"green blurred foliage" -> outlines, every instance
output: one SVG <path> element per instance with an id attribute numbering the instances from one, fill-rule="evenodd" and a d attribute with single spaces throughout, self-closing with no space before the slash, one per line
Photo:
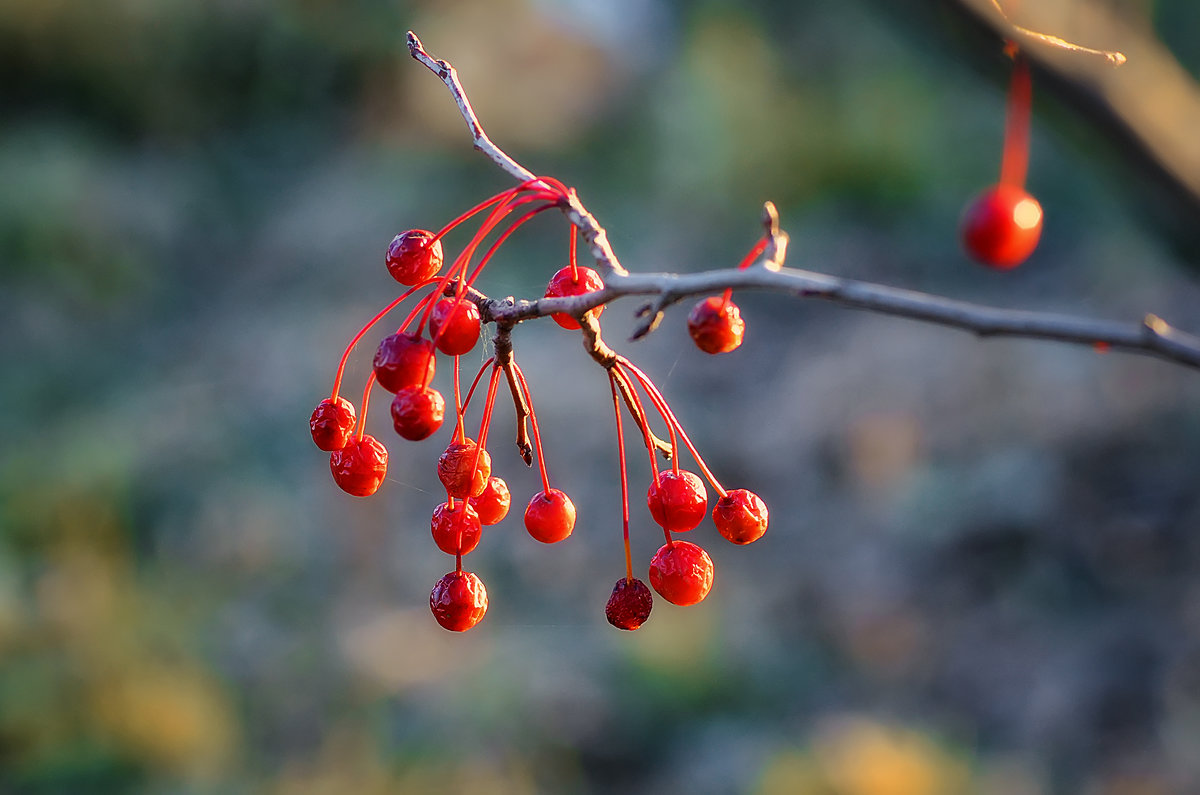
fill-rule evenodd
<path id="1" fill-rule="evenodd" d="M 648 626 L 629 636 L 604 625 L 600 607 L 621 570 L 618 495 L 606 385 L 569 333 L 522 327 L 516 345 L 535 389 L 552 469 L 581 511 L 573 539 L 548 550 L 527 539 L 514 512 L 471 557 L 493 596 L 486 622 L 462 638 L 440 631 L 424 607 L 428 589 L 448 565 L 426 538 L 439 440 L 394 447 L 388 484 L 370 501 L 337 493 L 303 423 L 328 386 L 344 341 L 394 293 L 379 259 L 401 228 L 437 225 L 509 183 L 474 151 L 443 88 L 403 52 L 405 28 L 457 66 L 492 137 L 531 167 L 576 185 L 630 268 L 696 270 L 735 263 L 755 240 L 760 201 L 780 203 L 795 265 L 1001 304 L 1127 319 L 1151 310 L 1195 331 L 1196 286 L 1168 243 L 1137 218 L 1138 186 L 1122 183 L 1121 153 L 1068 125 L 1035 124 L 1032 188 L 1048 211 L 1043 248 L 1027 266 L 1002 278 L 965 262 L 953 238 L 958 209 L 996 174 L 1001 136 L 1004 76 L 963 57 L 946 28 L 913 25 L 887 3 L 458 3 L 0 0 L 0 613 L 0 793 L 742 792 L 847 795 L 1189 791 L 1198 785 L 1200 594 L 1196 589 L 1200 420 L 1196 376 L 1157 363 L 1031 343 L 976 341 L 953 333 L 764 295 L 739 297 L 750 328 L 743 350 L 712 361 L 691 350 L 677 309 L 648 341 L 621 347 L 654 375 L 722 479 L 760 492 L 772 507 L 772 533 L 744 551 L 697 531 L 718 562 L 717 588 L 703 605 L 686 610 L 659 603 Z M 504 248 L 484 280 L 494 294 L 535 295 L 564 258 L 562 220 L 541 217 Z M 1125 4 L 1195 71 L 1199 49 L 1190 0 Z M 519 504 L 537 483 L 500 440 L 492 454 Z M 635 504 L 635 558 L 642 567 L 659 541 Z M 617 304 L 604 317 L 612 341 L 628 336 L 632 306 Z M 367 373 L 370 341 L 347 369 L 353 396 Z M 645 461 L 631 457 L 637 497 Z M 371 425 L 387 430 L 382 397 Z"/>

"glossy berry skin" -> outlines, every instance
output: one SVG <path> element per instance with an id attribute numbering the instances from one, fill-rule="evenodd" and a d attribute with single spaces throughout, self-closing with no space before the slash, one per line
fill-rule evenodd
<path id="1" fill-rule="evenodd" d="M 478 450 L 475 441 L 468 438 L 463 442 L 452 442 L 438 459 L 437 469 L 438 475 L 449 496 L 463 499 L 481 494 L 486 487 L 491 473 L 491 460 L 487 450 Z"/>
<path id="2" fill-rule="evenodd" d="M 386 476 L 388 456 L 386 448 L 370 435 L 365 435 L 360 439 L 352 440 L 343 448 L 332 453 L 330 459 L 331 474 L 338 486 L 351 495 L 363 497 L 374 494 Z"/>
<path id="3" fill-rule="evenodd" d="M 605 608 L 605 615 L 610 624 L 619 629 L 628 630 L 636 630 L 647 620 L 652 610 L 653 600 L 650 590 L 641 580 L 621 578 L 616 583 Z"/>
<path id="4" fill-rule="evenodd" d="M 339 450 L 346 446 L 352 436 L 356 421 L 356 413 L 353 405 L 344 398 L 338 397 L 335 401 L 327 398 L 321 401 L 314 410 L 310 419 L 310 429 L 313 440 L 319 449 L 329 452 Z"/>
<path id="5" fill-rule="evenodd" d="M 650 484 L 647 494 L 647 504 L 654 521 L 670 532 L 687 532 L 697 527 L 707 514 L 707 493 L 704 484 L 696 474 L 682 469 L 677 473 L 669 469 L 660 472 L 656 480 Z"/>
<path id="6" fill-rule="evenodd" d="M 671 603 L 682 606 L 692 605 L 704 600 L 713 584 L 714 568 L 711 559 L 701 547 L 686 541 L 674 541 L 660 547 L 652 559 L 649 570 L 650 584 L 658 594 Z"/>
<path id="7" fill-rule="evenodd" d="M 702 300 L 695 305 L 689 314 L 687 323 L 689 334 L 699 349 L 710 354 L 718 354 L 732 351 L 741 345 L 745 329 L 745 323 L 742 319 L 737 305 L 721 296 L 712 296 Z"/>
<path id="8" fill-rule="evenodd" d="M 446 298 L 438 301 L 430 316 L 430 333 L 438 349 L 448 355 L 461 355 L 469 352 L 480 337 L 481 319 L 478 308 L 471 301 Z"/>
<path id="9" fill-rule="evenodd" d="M 567 266 L 555 272 L 548 284 L 543 297 L 565 297 L 579 295 L 600 290 L 605 286 L 603 280 L 595 270 L 589 268 L 577 266 L 576 271 L 578 279 L 573 281 L 571 267 Z M 575 330 L 580 328 L 580 323 L 569 315 L 562 313 L 554 313 L 551 317 L 562 329 Z M 604 305 L 589 311 L 598 318 L 604 309 Z"/>
<path id="10" fill-rule="evenodd" d="M 413 286 L 433 277 L 440 271 L 443 263 L 443 253 L 440 239 L 429 245 L 434 236 L 433 232 L 417 229 L 407 231 L 395 237 L 388 247 L 385 257 L 385 263 L 389 272 L 395 280 L 406 286 Z"/>
<path id="11" fill-rule="evenodd" d="M 557 489 L 551 489 L 547 492 L 541 491 L 534 495 L 527 506 L 524 516 L 525 528 L 534 539 L 547 544 L 562 541 L 572 534 L 576 518 L 576 511 L 572 502 L 565 493 Z"/>
<path id="12" fill-rule="evenodd" d="M 489 478 L 486 486 L 479 495 L 471 497 L 468 501 L 478 514 L 481 524 L 489 526 L 497 524 L 505 518 L 509 511 L 511 503 L 511 493 L 506 483 L 502 478 L 493 475 Z"/>
<path id="13" fill-rule="evenodd" d="M 402 438 L 412 441 L 418 441 L 428 438 L 440 428 L 444 419 L 445 404 L 442 395 L 437 390 L 427 387 L 408 386 L 398 391 L 391 405 L 391 413 L 395 430 Z"/>
<path id="14" fill-rule="evenodd" d="M 1021 188 L 1006 184 L 998 184 L 988 189 L 973 200 L 964 213 L 961 229 L 964 246 L 969 255 L 981 263 L 1000 270 L 1009 270 L 1024 262 L 1036 248 L 1042 229 L 1042 208 L 1036 200 Z"/>
<path id="15" fill-rule="evenodd" d="M 439 625 L 450 631 L 463 632 L 477 625 L 485 614 L 488 606 L 487 592 L 481 580 L 473 572 L 455 571 L 444 575 L 433 588 L 430 597 L 430 608 Z"/>
<path id="16" fill-rule="evenodd" d="M 474 508 L 464 501 L 457 501 L 452 509 L 446 502 L 436 506 L 431 519 L 431 533 L 436 544 L 441 551 L 453 555 L 465 555 L 473 551 L 479 542 L 481 534 L 481 526 L 480 519 Z"/>
<path id="17" fill-rule="evenodd" d="M 384 338 L 378 346 L 373 363 L 376 379 L 381 386 L 390 392 L 395 393 L 407 386 L 428 386 L 434 378 L 436 367 L 436 359 L 432 342 L 412 334 L 404 333 L 397 333 Z"/>
<path id="18" fill-rule="evenodd" d="M 712 512 L 713 521 L 721 535 L 731 542 L 740 545 L 748 544 L 762 537 L 768 526 L 768 509 L 764 502 L 754 493 L 744 489 L 738 489 L 727 492 L 726 496 L 719 498 Z"/>

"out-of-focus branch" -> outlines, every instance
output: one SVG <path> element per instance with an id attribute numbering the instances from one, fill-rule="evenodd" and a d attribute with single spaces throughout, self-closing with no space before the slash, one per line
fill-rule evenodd
<path id="1" fill-rule="evenodd" d="M 646 319 L 634 337 L 652 331 L 665 308 L 689 296 L 717 294 L 728 288 L 772 291 L 800 298 L 816 298 L 851 307 L 962 329 L 983 337 L 998 336 L 1019 337 L 1097 346 L 1155 357 L 1200 370 L 1200 338 L 1180 332 L 1155 315 L 1148 315 L 1139 323 L 1116 323 L 1060 314 L 1002 309 L 879 284 L 836 277 L 811 271 L 783 267 L 788 238 L 780 229 L 778 215 L 771 203 L 764 205 L 763 222 L 767 245 L 758 260 L 749 267 L 684 274 L 659 273 L 629 274 L 610 256 L 603 228 L 573 195 L 581 211 L 567 210 L 567 216 L 582 229 L 578 216 L 594 230 L 589 242 L 602 242 L 606 251 L 595 256 L 610 272 L 603 290 L 577 296 L 531 300 L 507 298 L 494 300 L 472 288 L 466 294 L 479 307 L 482 318 L 509 329 L 522 321 L 558 313 L 570 314 L 581 321 L 585 347 L 598 363 L 609 368 L 616 354 L 601 340 L 599 324 L 587 311 L 631 294 L 656 297 L 639 312 Z M 413 32 L 408 33 L 408 43 L 412 56 L 436 73 L 450 90 L 472 132 L 477 147 L 520 182 L 535 177 L 487 138 L 450 64 L 430 58 Z M 445 288 L 450 295 L 457 289 L 453 283 Z M 977 0 L 990 6 L 992 0 Z"/>

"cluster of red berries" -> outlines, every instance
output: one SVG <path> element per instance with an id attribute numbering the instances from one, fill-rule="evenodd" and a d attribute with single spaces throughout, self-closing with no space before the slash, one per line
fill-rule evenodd
<path id="1" fill-rule="evenodd" d="M 1017 51 L 1015 45 L 1009 45 L 1008 51 L 1015 61 L 1009 90 L 1007 116 L 1000 182 L 977 196 L 968 206 L 963 216 L 961 229 L 964 247 L 971 256 L 981 263 L 1000 270 L 1009 270 L 1018 266 L 1032 254 L 1040 239 L 1043 215 L 1041 205 L 1024 189 L 1028 164 L 1030 116 L 1032 92 L 1030 71 L 1027 59 Z"/>
<path id="2" fill-rule="evenodd" d="M 487 438 L 501 375 L 505 376 L 517 407 L 522 439 L 525 415 L 532 425 L 534 445 L 521 447 L 528 464 L 535 449 L 543 488 L 529 499 L 523 522 L 531 537 L 549 545 L 571 536 L 577 519 L 574 505 L 565 492 L 551 487 L 529 385 L 508 344 L 483 363 L 463 400 L 460 389 L 460 359 L 477 345 L 484 319 L 472 285 L 503 242 L 534 215 L 569 202 L 569 190 L 557 180 L 543 176 L 492 197 L 458 217 L 437 233 L 413 229 L 394 238 L 384 258 L 389 274 L 408 289 L 374 316 L 349 342 L 339 362 L 332 394 L 317 405 L 310 418 L 311 435 L 319 449 L 330 453 L 330 470 L 335 483 L 350 495 L 365 497 L 376 493 L 386 476 L 388 456 L 385 446 L 364 430 L 370 394 L 375 382 L 392 394 L 391 414 L 396 434 L 413 442 L 429 438 L 443 426 L 447 400 L 433 386 L 439 353 L 454 360 L 454 432 L 436 467 L 447 498 L 432 510 L 431 534 L 438 549 L 455 557 L 455 568 L 440 579 L 430 594 L 430 609 L 440 626 L 462 632 L 476 625 L 487 611 L 488 595 L 479 576 L 462 568 L 462 559 L 479 545 L 483 527 L 500 523 L 508 514 L 512 497 L 505 480 L 493 474 Z M 705 598 L 713 582 L 713 562 L 699 545 L 673 539 L 671 534 L 694 530 L 707 512 L 707 490 L 698 476 L 679 467 L 681 440 L 719 496 L 711 515 L 720 534 L 735 544 L 751 543 L 765 533 L 769 514 L 761 499 L 745 489 L 726 491 L 710 472 L 654 383 L 627 359 L 618 355 L 608 370 L 616 417 L 624 511 L 625 577 L 618 581 L 605 608 L 609 622 L 622 629 L 637 629 L 649 616 L 653 599 L 645 583 L 633 577 L 629 541 L 629 502 L 620 398 L 642 432 L 653 475 L 647 495 L 649 514 L 663 529 L 666 541 L 649 564 L 649 580 L 655 591 L 673 604 L 692 605 Z M 379 341 L 357 416 L 354 405 L 339 394 L 347 358 L 364 335 L 391 311 L 416 294 L 415 304 L 395 332 Z M 745 326 L 728 293 L 700 302 L 689 319 L 690 333 L 702 349 L 716 354 L 739 346 Z M 571 228 L 569 264 L 551 276 L 545 297 L 576 296 L 604 289 L 601 275 L 576 263 L 576 228 Z M 459 224 L 488 210 L 476 234 L 446 269 L 441 239 Z M 670 439 L 671 468 L 659 472 L 655 453 L 666 445 L 652 432 L 642 393 L 665 423 Z M 491 369 L 477 437 L 466 436 L 465 417 L 476 388 Z M 502 229 L 472 268 L 475 252 L 514 213 L 517 217 Z M 563 328 L 580 329 L 578 318 L 558 313 L 551 317 Z M 764 240 L 743 261 L 746 267 L 763 251 Z M 602 305 L 589 311 L 598 318 Z"/>

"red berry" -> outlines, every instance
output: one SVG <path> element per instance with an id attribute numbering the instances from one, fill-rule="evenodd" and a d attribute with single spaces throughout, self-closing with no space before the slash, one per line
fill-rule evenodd
<path id="1" fill-rule="evenodd" d="M 726 300 L 721 296 L 714 296 L 703 299 L 695 305 L 688 316 L 688 330 L 697 347 L 708 354 L 717 354 L 732 351 L 741 345 L 745 329 L 745 322 L 741 319 L 739 307 L 730 300 Z"/>
<path id="2" fill-rule="evenodd" d="M 435 235 L 430 231 L 417 229 L 407 231 L 395 237 L 388 247 L 385 257 L 385 263 L 390 274 L 401 284 L 412 286 L 431 278 L 439 272 L 443 263 L 443 254 L 440 240 L 428 245 Z"/>
<path id="3" fill-rule="evenodd" d="M 431 530 L 435 543 L 441 551 L 453 555 L 465 555 L 471 552 L 478 544 L 481 534 L 481 523 L 477 513 L 470 505 L 463 501 L 457 501 L 452 508 L 445 502 L 436 507 L 431 517 Z"/>
<path id="4" fill-rule="evenodd" d="M 649 570 L 650 584 L 662 597 L 676 605 L 685 606 L 696 604 L 705 598 L 712 586 L 714 571 L 713 563 L 708 555 L 701 547 L 686 541 L 674 541 L 660 547 L 652 559 Z"/>
<path id="5" fill-rule="evenodd" d="M 656 522 L 670 532 L 687 532 L 698 526 L 707 512 L 707 493 L 704 484 L 696 474 L 681 469 L 678 473 L 670 469 L 661 471 L 648 490 L 647 502 L 651 515 Z"/>
<path id="6" fill-rule="evenodd" d="M 415 335 L 406 333 L 397 333 L 384 338 L 380 343 L 375 354 L 373 365 L 377 381 L 385 389 L 394 393 L 408 386 L 428 386 L 434 378 L 436 366 L 433 344 L 429 341 Z"/>
<path id="7" fill-rule="evenodd" d="M 641 580 L 621 578 L 616 583 L 605 608 L 606 619 L 615 627 L 625 630 L 636 630 L 647 620 L 652 610 L 653 600 L 650 590 Z"/>
<path id="8" fill-rule="evenodd" d="M 321 401 L 312 413 L 310 420 L 310 430 L 313 439 L 319 449 L 330 452 L 344 448 L 349 441 L 355 427 L 356 415 L 353 405 L 344 398 L 339 397 L 335 400 L 327 398 Z"/>
<path id="9" fill-rule="evenodd" d="M 491 476 L 485 488 L 479 495 L 469 498 L 469 502 L 476 511 L 483 525 L 495 525 L 505 518 L 510 508 L 511 500 L 510 491 L 505 481 L 497 476 Z"/>
<path id="10" fill-rule="evenodd" d="M 734 544 L 744 545 L 759 539 L 766 532 L 768 524 L 768 509 L 764 502 L 754 493 L 744 489 L 737 489 L 728 492 L 724 497 L 719 498 L 712 513 L 713 521 L 721 535 Z"/>
<path id="11" fill-rule="evenodd" d="M 452 442 L 438 459 L 437 469 L 439 478 L 446 489 L 449 496 L 460 498 L 467 498 L 481 494 L 486 487 L 491 473 L 491 460 L 487 450 L 479 450 L 474 440 L 468 438 L 463 442 Z"/>
<path id="12" fill-rule="evenodd" d="M 479 337 L 481 325 L 481 319 L 478 308 L 471 301 L 443 298 L 435 305 L 430 318 L 430 335 L 434 338 L 437 348 L 447 355 L 461 355 L 471 351 Z"/>
<path id="13" fill-rule="evenodd" d="M 365 435 L 360 439 L 351 441 L 343 448 L 332 453 L 330 459 L 330 466 L 333 477 L 338 486 L 351 495 L 365 497 L 375 493 L 386 475 L 388 455 L 386 448 L 371 435 Z"/>
<path id="14" fill-rule="evenodd" d="M 402 438 L 412 441 L 419 441 L 429 437 L 439 429 L 443 423 L 445 406 L 444 399 L 438 391 L 429 387 L 407 386 L 398 391 L 390 406 L 395 430 Z"/>
<path id="15" fill-rule="evenodd" d="M 455 571 L 443 576 L 434 587 L 430 596 L 430 608 L 437 622 L 445 629 L 458 632 L 466 631 L 478 624 L 486 612 L 488 604 L 486 589 L 478 576 L 471 572 Z"/>
<path id="16" fill-rule="evenodd" d="M 603 280 L 595 270 L 577 266 L 576 270 L 578 278 L 572 280 L 572 268 L 568 266 L 556 272 L 548 283 L 544 297 L 565 297 L 579 295 L 600 290 L 605 286 Z M 564 329 L 573 330 L 581 328 L 579 322 L 566 313 L 554 313 L 551 318 Z M 604 311 L 604 305 L 590 311 L 597 318 Z"/>
<path id="17" fill-rule="evenodd" d="M 1043 214 L 1040 204 L 1021 188 L 1007 184 L 997 184 L 974 199 L 965 211 L 961 226 L 964 246 L 969 254 L 979 262 L 998 269 L 1006 270 L 1016 267 L 1028 258 L 1036 247 L 1041 234 Z"/>
<path id="18" fill-rule="evenodd" d="M 577 512 L 572 502 L 565 493 L 557 489 L 547 491 L 541 491 L 534 495 L 527 506 L 524 516 L 524 522 L 527 530 L 534 539 L 544 543 L 555 543 L 563 540 L 572 534 Z"/>

